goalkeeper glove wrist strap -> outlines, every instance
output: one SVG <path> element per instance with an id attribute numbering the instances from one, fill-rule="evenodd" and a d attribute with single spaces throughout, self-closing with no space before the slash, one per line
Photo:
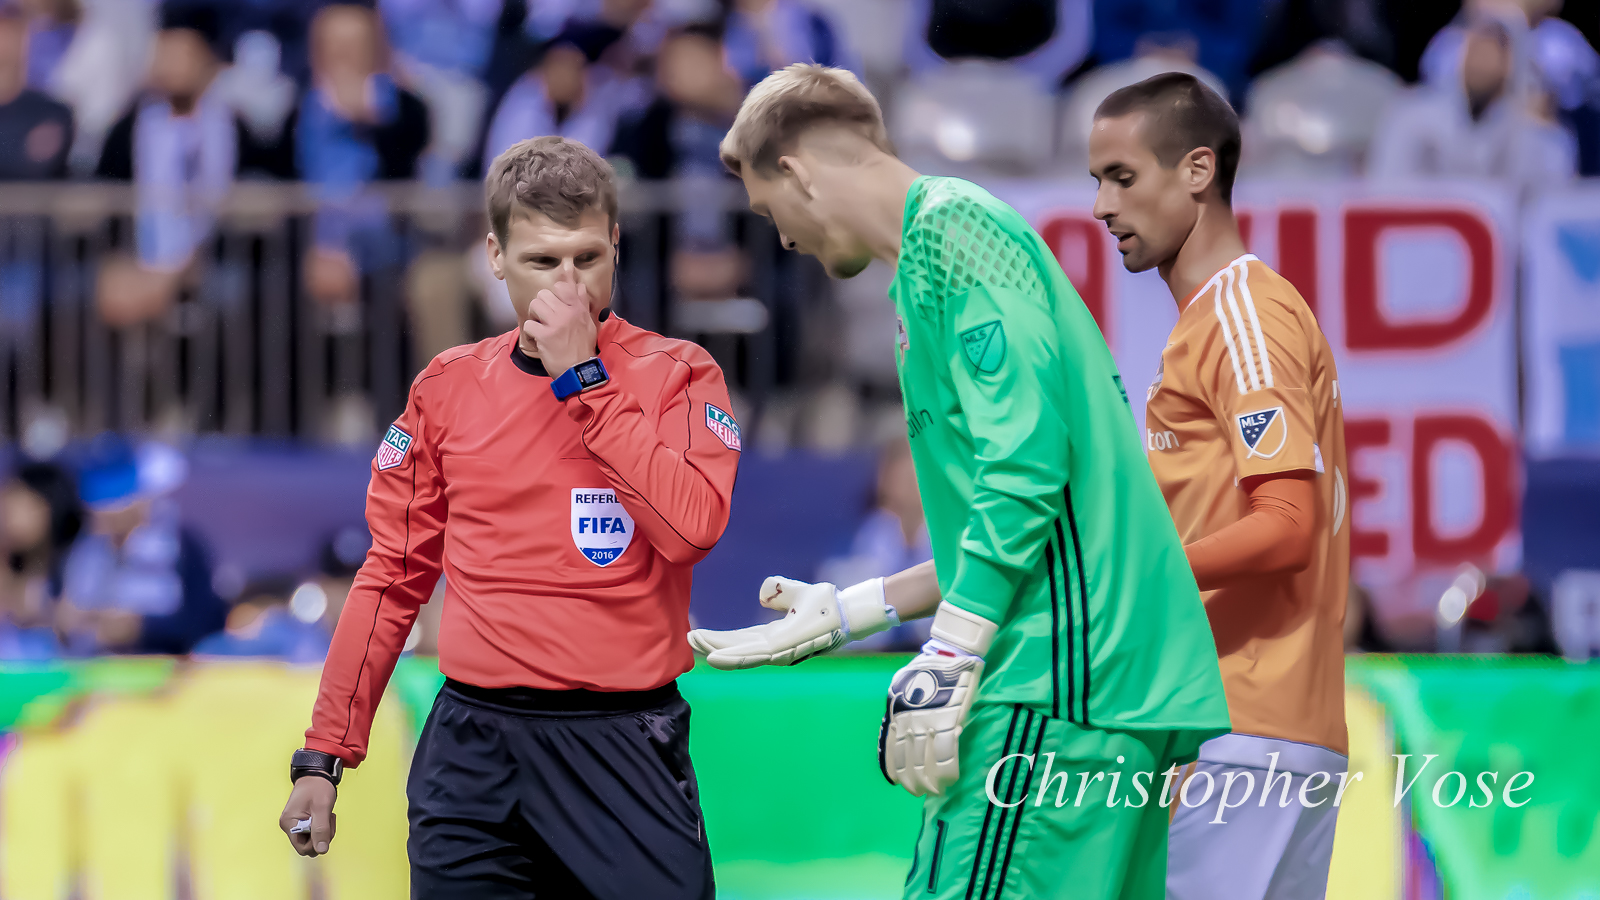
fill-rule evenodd
<path id="1" fill-rule="evenodd" d="M 935 655 L 951 657 L 967 657 L 981 660 L 981 658 L 960 647 L 946 642 L 937 638 L 929 638 L 922 647 L 920 652 L 925 655 Z"/>
<path id="2" fill-rule="evenodd" d="M 937 609 L 930 633 L 930 644 L 934 640 L 942 642 L 976 657 L 983 657 L 987 652 L 998 629 L 997 624 L 948 602 L 941 602 Z"/>
<path id="3" fill-rule="evenodd" d="M 837 597 L 843 633 L 848 640 L 859 640 L 900 624 L 897 611 L 887 604 L 884 587 L 884 578 L 871 579 L 838 591 Z"/>

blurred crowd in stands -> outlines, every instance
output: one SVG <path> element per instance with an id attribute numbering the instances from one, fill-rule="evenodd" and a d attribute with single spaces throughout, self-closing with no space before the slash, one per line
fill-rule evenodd
<path id="1" fill-rule="evenodd" d="M 187 462 L 181 451 L 157 442 L 136 442 L 108 433 L 77 445 L 51 461 L 21 459 L 0 488 L 0 543 L 7 563 L 0 571 L 0 662 L 39 662 L 109 653 L 139 653 L 269 657 L 293 663 L 320 664 L 354 575 L 366 556 L 371 537 L 362 528 L 344 528 L 326 537 L 316 571 L 245 578 L 233 567 L 216 565 L 206 539 L 182 516 L 172 494 L 186 478 Z M 421 616 L 406 650 L 435 651 L 440 603 L 432 602 Z"/>
<path id="2" fill-rule="evenodd" d="M 0 176 L 7 179 L 110 178 L 152 187 L 218 191 L 235 178 L 300 179 L 337 192 L 372 180 L 474 178 L 500 150 L 524 137 L 563 133 L 615 157 L 629 177 L 721 176 L 714 149 L 744 91 L 774 69 L 799 60 L 842 66 L 862 75 L 883 99 L 903 152 L 1027 171 L 1078 166 L 1093 107 L 1115 87 L 1167 70 L 1189 70 L 1218 89 L 1247 114 L 1250 174 L 1492 175 L 1528 179 L 1600 172 L 1600 62 L 1593 47 L 1600 16 L 1589 4 L 1544 0 L 1232 0 L 1207 4 L 1150 0 L 373 0 L 4 0 L 0 15 Z"/>
<path id="3" fill-rule="evenodd" d="M 626 273 L 648 258 L 653 297 L 631 296 L 630 318 L 689 337 L 772 331 L 765 381 L 788 385 L 806 376 L 820 290 L 796 286 L 806 264 L 777 257 L 778 274 L 755 263 L 760 235 L 741 217 L 715 150 L 745 91 L 772 70 L 799 60 L 842 66 L 859 74 L 881 99 L 900 153 L 923 171 L 969 176 L 1032 175 L 1084 181 L 1087 134 L 1096 104 L 1115 88 L 1170 69 L 1192 72 L 1228 96 L 1245 116 L 1243 178 L 1501 178 L 1530 191 L 1600 170 L 1600 12 L 1590 3 L 1536 0 L 851 0 L 0 0 L 0 179 L 129 182 L 138 201 L 129 239 L 89 265 L 101 321 L 118 328 L 162 320 L 205 279 L 223 197 L 240 181 L 307 184 L 318 206 L 292 256 L 297 293 L 327 309 L 332 331 L 355 335 L 374 327 L 371 294 L 401 297 L 409 360 L 395 365 L 397 386 L 438 351 L 511 326 L 513 312 L 476 248 L 484 229 L 446 224 L 424 242 L 399 234 L 382 194 L 364 189 L 377 183 L 470 184 L 499 152 L 522 138 L 559 133 L 607 153 L 626 183 L 665 183 L 673 204 L 660 247 L 623 247 Z M 847 373 L 848 393 L 885 395 L 865 413 L 894 400 L 895 384 L 879 340 L 887 273 L 880 267 L 831 293 L 836 303 L 822 366 Z M 811 446 L 849 445 L 884 428 L 849 425 L 860 403 L 812 384 L 803 410 L 776 396 L 768 433 L 802 432 Z M 301 424 L 361 442 L 397 401 L 398 387 L 343 416 L 363 426 Z M 373 338 L 368 359 L 388 359 L 390 341 Z M 712 350 L 730 368 L 736 353 Z"/>

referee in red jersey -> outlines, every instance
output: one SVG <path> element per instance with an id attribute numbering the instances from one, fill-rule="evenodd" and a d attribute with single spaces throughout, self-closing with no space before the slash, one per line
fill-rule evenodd
<path id="1" fill-rule="evenodd" d="M 403 416 L 387 429 L 373 463 L 366 513 L 374 544 L 340 615 L 303 748 L 291 760 L 293 789 L 279 822 L 298 852 L 311 857 L 330 850 L 337 783 L 364 758 L 373 714 L 416 616 L 442 572 L 447 580 L 438 650 L 445 681 L 418 741 L 408 782 L 412 898 L 567 898 L 695 900 L 714 896 L 711 865 L 688 747 L 689 710 L 674 681 L 694 663 L 687 639 L 691 568 L 715 545 L 726 525 L 741 443 L 721 370 L 701 347 L 639 329 L 610 312 L 618 236 L 616 183 L 608 163 L 583 145 L 554 136 L 520 142 L 496 159 L 487 177 L 488 257 L 519 312 L 519 330 L 439 354 L 414 381 Z"/>

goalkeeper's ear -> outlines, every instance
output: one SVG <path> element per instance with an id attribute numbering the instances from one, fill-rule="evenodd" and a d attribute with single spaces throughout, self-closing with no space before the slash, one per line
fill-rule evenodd
<path id="1" fill-rule="evenodd" d="M 986 655 L 998 629 L 997 624 L 973 613 L 969 612 L 946 601 L 939 604 L 931 627 L 930 637 L 942 641 L 980 658 Z"/>
<path id="2" fill-rule="evenodd" d="M 795 155 L 789 155 L 778 158 L 778 166 L 785 174 L 793 177 L 798 188 L 808 199 L 814 197 L 813 186 L 813 174 L 810 166 L 806 161 Z"/>

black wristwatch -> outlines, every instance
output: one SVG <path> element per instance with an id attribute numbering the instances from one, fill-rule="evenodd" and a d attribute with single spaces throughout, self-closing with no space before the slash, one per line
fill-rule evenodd
<path id="1" fill-rule="evenodd" d="M 343 762 L 340 757 L 319 751 L 308 749 L 299 749 L 294 752 L 291 758 L 290 774 L 292 783 L 303 777 L 312 776 L 325 778 L 336 786 L 341 782 L 343 767 Z"/>

